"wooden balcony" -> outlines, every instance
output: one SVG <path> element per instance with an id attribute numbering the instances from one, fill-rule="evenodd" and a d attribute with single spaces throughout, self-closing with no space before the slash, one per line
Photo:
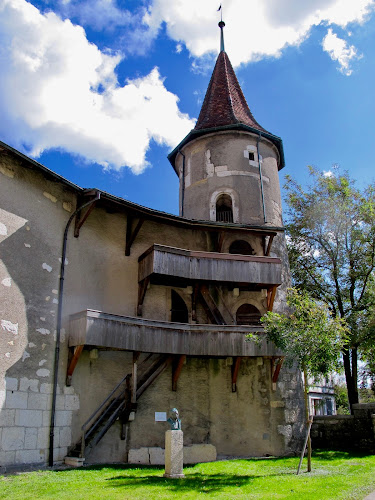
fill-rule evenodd
<path id="1" fill-rule="evenodd" d="M 239 356 L 249 357 L 256 356 L 264 356 L 277 357 L 281 354 L 272 343 L 267 343 L 261 326 L 216 325 L 206 324 L 186 324 L 157 321 L 139 318 L 114 315 L 92 310 L 86 310 L 75 314 L 70 317 L 69 337 L 69 346 L 73 347 L 87 345 L 91 346 L 153 353 L 174 354 L 194 356 L 224 357 Z M 253 341 L 246 341 L 246 336 L 249 332 L 259 335 L 263 340 L 258 344 Z"/>
<path id="2" fill-rule="evenodd" d="M 281 284 L 281 260 L 277 258 L 208 252 L 186 250 L 154 244 L 139 257 L 139 272 L 138 277 L 139 283 L 149 279 L 152 283 L 165 284 L 187 284 L 198 281 L 227 283 L 234 286 L 245 285 L 251 285 L 255 288 L 271 288 Z"/>

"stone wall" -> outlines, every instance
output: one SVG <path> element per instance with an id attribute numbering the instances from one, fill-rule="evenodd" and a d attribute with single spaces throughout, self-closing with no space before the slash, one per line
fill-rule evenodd
<path id="1" fill-rule="evenodd" d="M 313 447 L 318 448 L 350 451 L 351 450 L 362 450 L 375 453 L 375 403 L 369 404 L 359 404 L 353 405 L 353 415 L 315 416 L 311 433 Z"/>

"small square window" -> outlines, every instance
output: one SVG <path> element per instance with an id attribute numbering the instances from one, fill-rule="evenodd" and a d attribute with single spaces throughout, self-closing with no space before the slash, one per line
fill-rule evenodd
<path id="1" fill-rule="evenodd" d="M 249 151 L 249 160 L 251 161 L 255 161 L 255 157 L 254 153 Z"/>

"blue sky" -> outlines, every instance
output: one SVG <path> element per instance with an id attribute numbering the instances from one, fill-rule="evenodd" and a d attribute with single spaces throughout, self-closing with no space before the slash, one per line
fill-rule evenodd
<path id="1" fill-rule="evenodd" d="M 219 0 L 35 0 L 30 3 L 23 0 L 0 0 L 0 139 L 37 160 L 82 187 L 95 187 L 144 205 L 173 213 L 178 211 L 178 180 L 166 156 L 194 126 L 219 49 Z M 254 116 L 263 127 L 283 139 L 287 165 L 280 175 L 289 174 L 301 182 L 307 182 L 307 164 L 328 172 L 335 163 L 349 171 L 361 187 L 374 180 L 372 159 L 375 135 L 375 0 L 222 0 L 223 18 L 225 22 L 225 47 Z"/>

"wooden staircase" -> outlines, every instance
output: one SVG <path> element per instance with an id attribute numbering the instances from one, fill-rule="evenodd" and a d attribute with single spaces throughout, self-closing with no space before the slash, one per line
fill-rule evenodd
<path id="1" fill-rule="evenodd" d="M 105 399 L 82 426 L 82 433 L 81 438 L 72 449 L 68 452 L 69 457 L 77 457 L 84 458 L 100 441 L 117 419 L 120 419 L 122 424 L 121 439 L 125 439 L 124 426 L 129 420 L 131 413 L 136 411 L 137 407 L 137 401 L 146 390 L 161 373 L 165 370 L 172 360 L 172 356 L 161 354 L 149 354 L 141 361 L 141 357 L 140 353 L 134 353 L 133 358 L 133 372 L 128 374 L 119 382 Z"/>
<path id="2" fill-rule="evenodd" d="M 221 306 L 218 305 L 213 297 L 212 292 L 219 297 L 221 297 L 220 291 L 217 287 L 213 286 L 209 287 L 205 284 L 201 284 L 199 287 L 199 295 L 202 304 L 208 317 L 213 324 L 225 325 L 226 324 L 235 324 L 235 321 L 229 310 L 226 307 L 223 300 L 221 300 Z"/>

